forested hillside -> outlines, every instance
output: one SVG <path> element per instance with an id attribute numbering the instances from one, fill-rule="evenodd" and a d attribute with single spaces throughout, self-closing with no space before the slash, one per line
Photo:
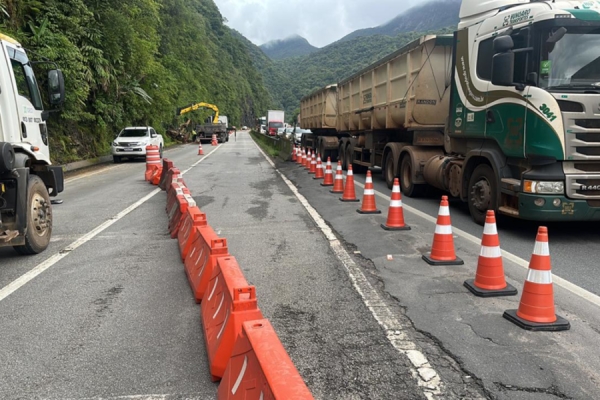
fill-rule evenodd
<path id="1" fill-rule="evenodd" d="M 18 39 L 29 52 L 32 59 L 45 57 L 57 62 L 66 76 L 67 100 L 63 112 L 52 116 L 49 122 L 53 160 L 59 163 L 106 154 L 111 140 L 122 127 L 129 125 L 152 125 L 163 135 L 168 128 L 178 126 L 183 120 L 174 116 L 176 108 L 193 102 L 202 101 L 216 104 L 234 125 L 251 125 L 255 117 L 263 114 L 269 106 L 269 95 L 264 87 L 262 75 L 254 68 L 246 47 L 230 29 L 223 24 L 223 18 L 212 0 L 0 0 L 0 28 L 2 32 Z M 191 117 L 201 119 L 210 113 L 203 111 Z M 43 76 L 45 70 L 39 69 L 38 76 Z"/>
<path id="2" fill-rule="evenodd" d="M 306 55 L 314 52 L 319 49 L 313 46 L 304 38 L 298 35 L 293 36 L 285 39 L 271 41 L 259 46 L 262 51 L 270 58 L 274 60 Z"/>

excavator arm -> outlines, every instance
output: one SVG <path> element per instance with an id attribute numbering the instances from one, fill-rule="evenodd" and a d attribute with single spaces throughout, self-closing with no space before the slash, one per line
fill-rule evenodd
<path id="1" fill-rule="evenodd" d="M 176 115 L 179 116 L 189 112 L 197 110 L 200 108 L 207 108 L 211 109 L 215 112 L 213 120 L 213 123 L 218 123 L 219 111 L 217 106 L 215 105 L 203 102 L 199 102 L 201 103 L 191 104 L 191 105 L 180 108 L 177 109 Z"/>

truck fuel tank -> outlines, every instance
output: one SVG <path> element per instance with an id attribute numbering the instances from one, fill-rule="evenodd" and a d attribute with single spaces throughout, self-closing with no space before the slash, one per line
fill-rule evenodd
<path id="1" fill-rule="evenodd" d="M 426 161 L 423 171 L 423 175 L 426 182 L 435 187 L 449 192 L 452 196 L 456 197 L 460 195 L 463 159 L 456 156 L 435 156 Z"/>

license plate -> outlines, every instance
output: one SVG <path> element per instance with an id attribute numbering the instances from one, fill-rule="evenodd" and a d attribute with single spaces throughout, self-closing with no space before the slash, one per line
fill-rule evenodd
<path id="1" fill-rule="evenodd" d="M 131 152 L 135 149 L 131 148 L 124 148 L 123 151 L 126 152 Z"/>

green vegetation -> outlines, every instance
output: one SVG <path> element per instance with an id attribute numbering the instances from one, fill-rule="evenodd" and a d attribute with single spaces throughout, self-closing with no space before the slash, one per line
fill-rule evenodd
<path id="1" fill-rule="evenodd" d="M 204 101 L 218 105 L 221 115 L 227 115 L 231 125 L 253 125 L 254 117 L 264 114 L 269 105 L 269 97 L 260 75 L 252 65 L 246 48 L 233 32 L 223 24 L 223 18 L 212 0 L 0 0 L 0 30 L 20 41 L 29 52 L 32 59 L 47 58 L 56 62 L 65 73 L 67 100 L 62 113 L 53 115 L 49 123 L 53 161 L 59 163 L 106 154 L 113 136 L 126 125 L 152 125 L 162 134 L 184 121 L 175 117 L 176 108 L 193 102 Z M 191 117 L 200 120 L 210 114 L 206 110 L 197 112 Z M 46 72 L 40 69 L 37 74 L 42 78 Z"/>

